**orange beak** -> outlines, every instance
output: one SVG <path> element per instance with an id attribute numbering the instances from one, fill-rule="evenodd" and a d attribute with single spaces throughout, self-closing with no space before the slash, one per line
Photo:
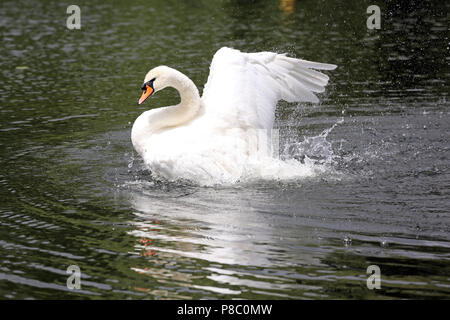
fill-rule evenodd
<path id="1" fill-rule="evenodd" d="M 150 86 L 147 84 L 146 84 L 141 96 L 138 102 L 139 106 L 141 104 L 153 93 L 154 89 Z"/>

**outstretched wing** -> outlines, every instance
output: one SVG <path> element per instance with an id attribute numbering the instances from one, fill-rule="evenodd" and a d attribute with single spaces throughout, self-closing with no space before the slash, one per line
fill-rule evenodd
<path id="1" fill-rule="evenodd" d="M 244 53 L 234 49 L 224 47 L 216 52 L 211 63 L 209 77 L 204 89 L 202 98 L 205 108 L 205 112 L 209 118 L 229 126 L 238 126 L 242 128 L 262 128 L 271 129 L 274 121 L 276 104 L 280 100 L 285 100 L 289 102 L 319 102 L 314 92 L 323 92 L 329 80 L 328 76 L 312 69 L 325 70 L 335 70 L 336 65 L 313 62 L 289 57 L 284 54 L 279 54 L 271 52 Z"/>

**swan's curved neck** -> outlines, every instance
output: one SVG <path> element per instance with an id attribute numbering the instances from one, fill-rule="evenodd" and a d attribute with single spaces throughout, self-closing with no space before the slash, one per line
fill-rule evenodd
<path id="1" fill-rule="evenodd" d="M 174 69 L 168 69 L 166 76 L 166 81 L 160 89 L 161 90 L 165 87 L 173 87 L 179 92 L 181 100 L 179 104 L 174 106 L 164 107 L 145 112 L 135 121 L 132 130 L 132 141 L 135 148 L 140 153 L 145 151 L 144 145 L 148 138 L 153 134 L 164 128 L 169 128 L 178 126 L 191 120 L 196 116 L 199 111 L 201 105 L 201 101 L 198 90 L 192 80 L 180 72 Z"/>
<path id="2" fill-rule="evenodd" d="M 152 132 L 167 127 L 171 127 L 180 125 L 192 119 L 197 113 L 200 107 L 200 98 L 198 90 L 194 83 L 187 76 L 176 70 L 171 69 L 167 86 L 175 88 L 179 92 L 181 100 L 178 105 L 162 108 L 155 114 L 151 116 L 149 124 Z"/>
<path id="3" fill-rule="evenodd" d="M 179 123 L 180 124 L 190 120 L 196 115 L 200 107 L 200 97 L 199 92 L 196 86 L 191 79 L 190 79 L 185 75 L 175 70 L 174 71 L 176 75 L 172 78 L 173 80 L 171 86 L 177 90 L 180 94 L 181 102 L 168 110 L 174 110 L 173 112 L 177 115 Z"/>

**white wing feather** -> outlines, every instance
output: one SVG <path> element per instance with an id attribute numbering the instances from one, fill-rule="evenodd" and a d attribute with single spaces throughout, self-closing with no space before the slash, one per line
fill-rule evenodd
<path id="1" fill-rule="evenodd" d="M 335 70 L 336 65 L 313 62 L 289 57 L 284 54 L 279 54 L 271 52 L 244 53 L 237 50 L 224 47 L 217 51 L 211 63 L 209 76 L 203 92 L 202 100 L 207 118 L 216 121 L 215 125 L 232 126 L 242 128 L 262 128 L 271 129 L 274 121 L 276 104 L 280 100 L 285 100 L 289 102 L 311 102 L 315 103 L 319 101 L 314 92 L 320 93 L 324 91 L 329 79 L 328 76 L 312 69 L 323 70 Z"/>

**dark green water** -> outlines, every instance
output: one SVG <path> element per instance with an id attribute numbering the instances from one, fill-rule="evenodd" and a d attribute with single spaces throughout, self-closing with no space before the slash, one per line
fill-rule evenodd
<path id="1" fill-rule="evenodd" d="M 368 1 L 297 1 L 291 14 L 279 1 L 114 1 L 95 4 L 89 1 L 76 1 L 81 9 L 81 31 L 65 28 L 67 1 L 2 1 L 0 8 L 0 299 L 174 299 L 227 298 L 270 299 L 333 299 L 450 298 L 450 213 L 449 76 L 448 1 L 387 1 L 381 4 L 382 20 L 381 30 L 366 30 Z M 279 103 L 277 120 L 285 155 L 311 159 L 327 170 L 311 178 L 289 182 L 270 181 L 206 188 L 184 183 L 154 182 L 133 150 L 130 139 L 131 124 L 148 105 L 136 106 L 144 74 L 152 67 L 165 63 L 185 73 L 203 90 L 213 53 L 224 45 L 246 51 L 276 51 L 311 60 L 337 64 L 339 68 L 329 73 L 331 80 L 326 94 L 320 95 L 321 105 Z M 381 270 L 381 290 L 369 290 L 366 285 L 368 265 L 378 265 Z M 82 273 L 80 290 L 67 289 L 67 266 L 78 265 Z M 149 105 L 158 107 L 176 103 L 177 93 L 169 89 L 155 95 Z M 320 133 L 333 127 L 328 135 Z"/>

